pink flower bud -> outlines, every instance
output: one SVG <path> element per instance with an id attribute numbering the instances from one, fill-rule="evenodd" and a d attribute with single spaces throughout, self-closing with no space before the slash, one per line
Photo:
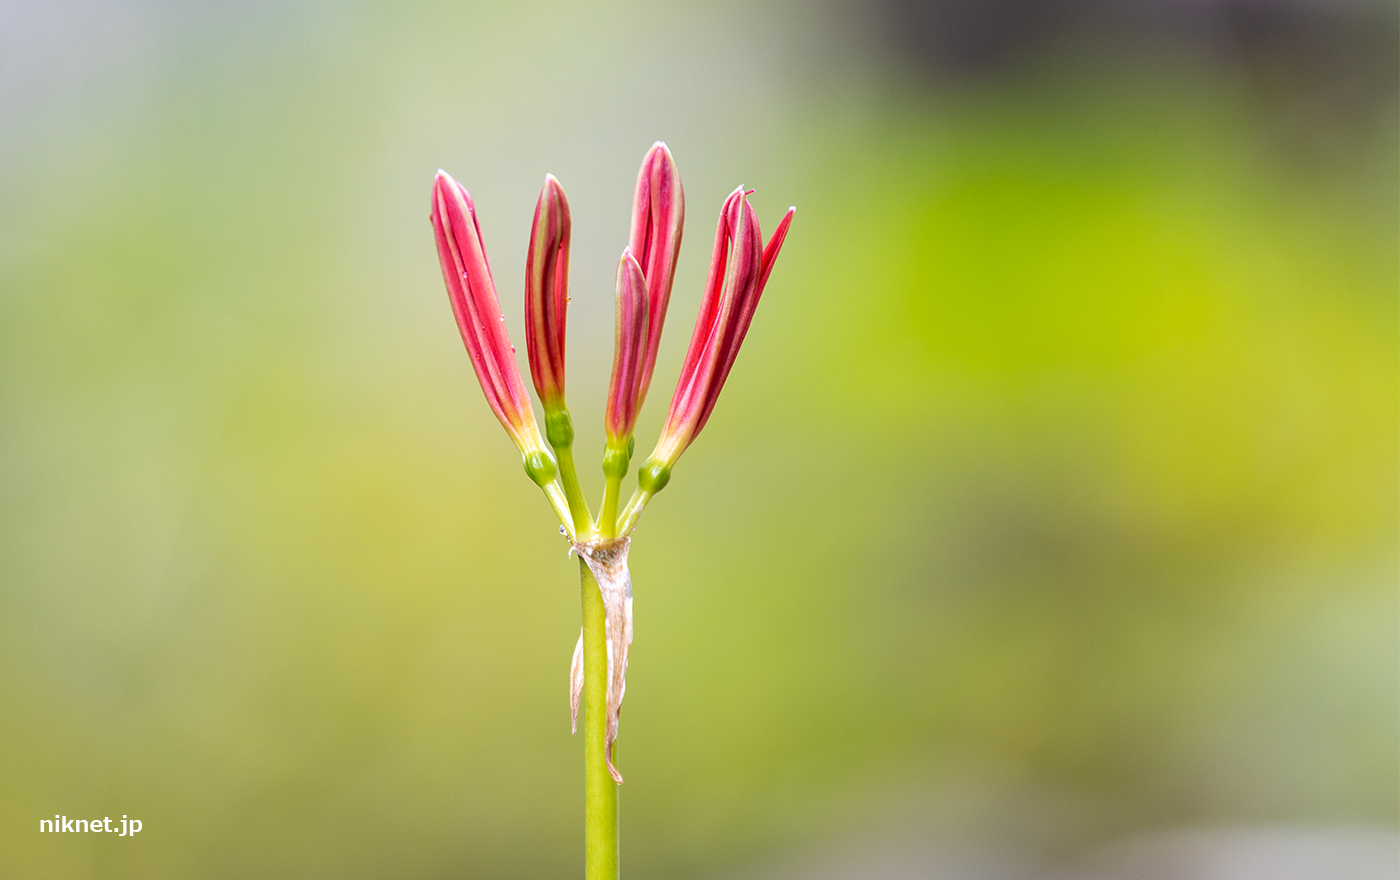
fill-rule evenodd
<path id="1" fill-rule="evenodd" d="M 670 296 L 682 237 L 684 214 L 684 195 L 678 170 L 666 145 L 658 140 L 646 154 L 640 169 L 635 190 L 629 247 L 646 281 L 647 309 L 647 327 L 644 359 L 637 377 L 636 409 L 640 410 L 649 388 Z"/>
<path id="2" fill-rule="evenodd" d="M 489 406 L 525 456 L 528 471 L 532 467 L 531 454 L 543 452 L 548 461 L 534 462 L 535 470 L 549 471 L 552 479 L 553 463 L 544 449 L 504 323 L 469 191 L 442 170 L 438 172 L 433 184 L 432 219 L 442 271 L 457 324 Z"/>
<path id="3" fill-rule="evenodd" d="M 608 446 L 617 449 L 625 448 L 635 426 L 642 401 L 644 360 L 649 346 L 649 313 L 648 288 L 642 269 L 628 248 L 624 251 L 618 266 L 616 289 L 616 310 L 615 357 L 609 390 L 605 419 Z"/>
<path id="4" fill-rule="evenodd" d="M 728 197 L 721 212 L 708 280 L 691 341 L 662 434 L 641 478 L 659 489 L 669 477 L 668 470 L 702 430 L 711 413 L 749 327 L 753 314 L 796 209 L 791 207 L 764 248 L 756 215 L 746 198 L 748 193 L 740 187 Z"/>
<path id="5" fill-rule="evenodd" d="M 532 379 L 548 419 L 551 414 L 564 409 L 565 365 L 565 327 L 568 302 L 568 264 L 571 223 L 568 203 L 561 185 L 551 174 L 547 176 L 536 206 L 527 259 L 525 298 L 526 346 Z"/>

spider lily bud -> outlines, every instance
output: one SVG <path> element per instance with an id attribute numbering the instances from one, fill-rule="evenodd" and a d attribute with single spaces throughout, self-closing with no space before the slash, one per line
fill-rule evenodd
<path id="1" fill-rule="evenodd" d="M 431 216 L 443 275 L 456 320 L 474 369 L 490 407 L 522 453 L 527 474 L 548 493 L 557 510 L 564 499 L 555 480 L 557 467 L 553 456 L 543 444 L 504 323 L 469 191 L 442 170 L 434 179 Z"/>
<path id="2" fill-rule="evenodd" d="M 631 451 L 629 444 L 642 402 L 644 361 L 648 345 L 649 306 L 647 285 L 642 269 L 628 248 L 624 250 L 617 271 L 615 355 L 605 415 L 605 426 L 607 438 L 604 465 L 605 472 L 616 470 L 619 477 L 625 472 Z"/>
<path id="3" fill-rule="evenodd" d="M 565 375 L 565 330 L 568 301 L 568 264 L 571 223 L 568 204 L 562 187 L 552 175 L 547 175 L 535 211 L 527 259 L 525 299 L 526 346 L 533 383 L 545 411 L 546 433 L 552 446 L 558 447 L 571 445 L 572 433 L 564 397 Z"/>
<path id="4" fill-rule="evenodd" d="M 755 309 L 789 227 L 795 208 L 790 208 L 765 248 L 755 212 L 745 197 L 749 194 L 740 187 L 728 197 L 721 212 L 709 275 L 696 325 L 662 434 L 656 448 L 638 475 L 640 489 L 648 494 L 661 490 L 669 479 L 671 467 L 705 426 L 746 334 Z"/>
<path id="5" fill-rule="evenodd" d="M 684 214 L 684 195 L 678 170 L 666 145 L 658 140 L 645 156 L 638 176 L 634 198 L 629 248 L 645 279 L 648 314 L 645 353 L 638 376 L 635 408 L 639 411 L 649 388 L 670 296 L 682 237 Z"/>

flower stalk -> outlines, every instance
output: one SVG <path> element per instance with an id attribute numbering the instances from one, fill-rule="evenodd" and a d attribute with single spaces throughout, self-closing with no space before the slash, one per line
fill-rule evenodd
<path id="1" fill-rule="evenodd" d="M 608 668 L 607 611 L 599 585 L 584 557 L 580 554 L 583 630 L 576 659 L 583 688 L 585 787 L 585 880 L 617 880 L 619 873 L 619 840 L 618 783 L 610 772 L 610 745 L 608 738 L 608 686 L 611 679 Z"/>
<path id="2" fill-rule="evenodd" d="M 634 192 L 630 239 L 619 260 L 615 288 L 615 354 L 604 417 L 604 493 L 597 520 L 592 519 L 573 458 L 574 428 L 565 397 L 565 343 L 571 215 L 561 183 L 548 174 L 536 205 L 527 257 L 525 288 L 526 348 L 532 381 L 545 416 L 542 437 L 505 328 L 470 194 L 442 170 L 434 180 L 432 218 L 443 276 L 456 321 L 487 402 L 520 451 L 527 475 L 544 491 L 581 566 L 582 629 L 570 667 L 570 705 L 574 731 L 582 709 L 585 759 L 586 880 L 618 880 L 617 737 L 633 628 L 632 587 L 627 563 L 631 534 L 644 507 L 670 480 L 673 466 L 705 426 L 734 363 L 794 214 L 790 208 L 765 246 L 747 190 L 740 186 L 723 203 L 702 304 L 664 426 L 655 448 L 637 474 L 637 487 L 626 506 L 619 509 L 622 484 L 634 452 L 636 423 L 649 388 L 673 284 L 684 221 L 684 194 L 674 160 L 664 143 L 657 142 L 644 157 Z"/>

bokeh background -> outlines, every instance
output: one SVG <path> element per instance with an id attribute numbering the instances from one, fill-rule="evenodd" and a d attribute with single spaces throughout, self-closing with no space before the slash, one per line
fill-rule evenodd
<path id="1" fill-rule="evenodd" d="M 0 5 L 0 876 L 19 878 L 529 878 L 581 874 L 581 742 L 568 736 L 567 667 L 579 624 L 577 573 L 545 505 L 483 401 L 450 316 L 427 222 L 430 177 L 442 166 L 472 189 L 516 343 L 528 223 L 545 172 L 563 180 L 575 217 L 569 385 L 586 485 L 595 496 L 612 337 L 612 283 L 638 162 L 654 139 L 670 143 L 687 185 L 688 233 L 639 450 L 656 436 L 697 307 L 719 203 L 746 183 L 766 227 L 797 204 L 791 235 L 716 415 L 643 519 L 632 553 L 637 625 L 621 738 L 623 867 L 629 878 L 1395 877 L 1400 699 L 1397 557 L 1397 13 L 1393 3 L 1364 0 L 959 0 L 502 3 L 108 0 L 8 0 Z M 139 837 L 36 834 L 51 814 L 141 817 Z"/>

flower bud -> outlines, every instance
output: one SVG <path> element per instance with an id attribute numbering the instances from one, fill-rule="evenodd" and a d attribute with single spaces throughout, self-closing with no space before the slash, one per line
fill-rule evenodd
<path id="1" fill-rule="evenodd" d="M 765 248 L 756 215 L 746 196 L 750 193 L 739 187 L 728 197 L 721 212 L 706 289 L 690 344 L 662 434 L 647 466 L 655 466 L 657 475 L 668 470 L 702 430 L 711 413 L 749 327 L 758 302 L 789 227 L 795 208 L 789 209 Z M 657 479 L 657 491 L 666 480 Z"/>
<path id="2" fill-rule="evenodd" d="M 542 487 L 566 528 L 571 524 L 567 502 L 556 479 L 557 468 L 554 458 L 544 446 L 504 323 L 470 195 L 464 187 L 441 169 L 434 179 L 431 217 L 443 276 L 456 321 L 487 402 L 522 454 L 523 465 L 530 478 Z"/>
<path id="3" fill-rule="evenodd" d="M 629 250 L 625 249 L 619 262 L 616 286 L 616 306 L 615 355 L 605 415 L 606 442 L 610 450 L 624 450 L 634 430 L 641 403 L 643 370 L 648 340 L 648 322 L 649 314 L 648 291 L 642 269 Z"/>
<path id="4" fill-rule="evenodd" d="M 666 145 L 658 140 L 645 156 L 637 178 L 628 248 L 638 264 L 645 279 L 647 304 L 647 328 L 645 354 L 638 377 L 635 407 L 639 410 L 646 397 L 653 372 L 674 278 L 682 236 L 684 217 L 684 193 L 674 160 Z"/>
<path id="5" fill-rule="evenodd" d="M 527 257 L 525 297 L 526 346 L 533 383 L 548 419 L 552 414 L 564 410 L 565 359 L 565 331 L 568 300 L 568 265 L 571 223 L 568 203 L 561 185 L 551 174 L 547 176 L 536 206 Z"/>
<path id="6" fill-rule="evenodd" d="M 457 323 L 488 404 L 524 455 L 543 447 L 529 399 L 514 358 L 514 351 L 505 328 L 472 201 L 467 189 L 443 171 L 439 171 L 434 181 L 432 218 L 443 276 Z"/>

